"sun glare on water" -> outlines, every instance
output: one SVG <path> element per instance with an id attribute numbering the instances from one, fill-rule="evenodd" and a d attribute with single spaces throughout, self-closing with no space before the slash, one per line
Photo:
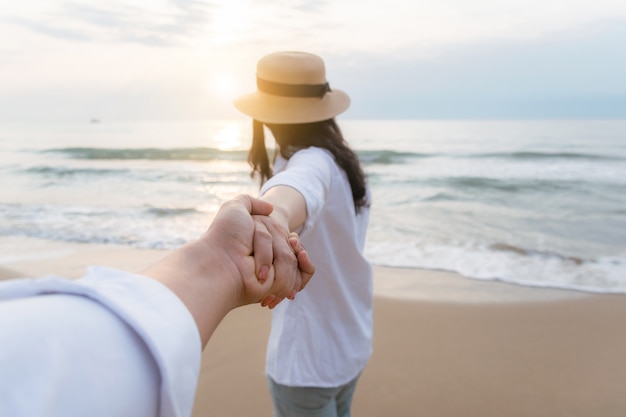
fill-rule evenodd
<path id="1" fill-rule="evenodd" d="M 227 125 L 220 129 L 213 137 L 214 142 L 216 147 L 221 150 L 228 150 L 235 149 L 241 146 L 241 136 L 242 132 L 240 127 L 236 125 Z"/>

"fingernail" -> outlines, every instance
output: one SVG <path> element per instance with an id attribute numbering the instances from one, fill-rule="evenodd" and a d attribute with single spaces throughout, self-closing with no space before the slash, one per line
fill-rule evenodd
<path id="1" fill-rule="evenodd" d="M 264 306 L 270 306 L 270 309 L 272 304 L 275 299 L 275 297 L 271 295 L 270 295 L 265 298 Z"/>
<path id="2" fill-rule="evenodd" d="M 287 298 L 290 300 L 294 300 L 297 292 L 296 288 L 295 290 L 294 288 Z"/>
<path id="3" fill-rule="evenodd" d="M 284 298 L 274 298 L 273 302 L 271 303 L 270 304 L 269 308 L 272 309 L 276 307 L 283 299 Z"/>
<path id="4" fill-rule="evenodd" d="M 259 269 L 257 276 L 258 276 L 258 280 L 262 283 L 264 283 L 267 279 L 269 272 L 269 267 L 266 265 L 262 265 Z"/>

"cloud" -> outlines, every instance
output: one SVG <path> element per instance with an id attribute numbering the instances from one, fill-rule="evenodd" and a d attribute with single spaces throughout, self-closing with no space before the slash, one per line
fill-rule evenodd
<path id="1" fill-rule="evenodd" d="M 88 41 L 92 39 L 88 34 L 83 31 L 65 28 L 58 25 L 47 23 L 49 22 L 36 21 L 23 18 L 8 18 L 3 20 L 4 22 L 16 25 L 33 31 L 34 32 L 55 38 L 60 39 L 74 41 Z"/>
<path id="2" fill-rule="evenodd" d="M 624 73 L 626 69 L 626 3 L 607 0 L 594 0 L 593 8 L 581 0 L 528 0 L 524 2 L 509 0 L 443 0 L 429 3 L 386 0 L 384 8 L 374 0 L 297 1 L 277 0 L 138 0 L 131 6 L 118 0 L 78 0 L 71 2 L 43 2 L 35 9 L 0 17 L 5 44 L 0 43 L 0 103 L 3 116 L 37 108 L 36 114 L 45 114 L 47 106 L 62 99 L 66 105 L 55 109 L 55 117 L 71 117 L 91 105 L 96 113 L 99 103 L 107 103 L 111 117 L 142 118 L 193 117 L 231 117 L 235 115 L 228 101 L 210 105 L 210 78 L 227 74 L 246 90 L 254 88 L 254 67 L 259 57 L 275 50 L 302 49 L 321 54 L 326 60 L 331 86 L 346 90 L 354 100 L 346 118 L 626 117 Z"/>
<path id="3" fill-rule="evenodd" d="M 109 29 L 123 27 L 129 20 L 128 16 L 136 13 L 134 9 L 119 10 L 107 9 L 103 7 L 96 7 L 78 3 L 66 3 L 61 7 L 60 11 L 53 13 L 59 17 L 81 22 L 84 24 L 92 25 Z"/>
<path id="4" fill-rule="evenodd" d="M 199 1 L 176 0 L 170 8 L 131 7 L 124 4 L 108 3 L 89 4 L 74 2 L 61 3 L 47 11 L 25 17 L 8 17 L 3 20 L 31 31 L 61 40 L 124 43 L 134 43 L 149 46 L 168 46 L 185 44 L 187 40 L 201 33 L 210 21 L 215 7 L 210 3 Z"/>

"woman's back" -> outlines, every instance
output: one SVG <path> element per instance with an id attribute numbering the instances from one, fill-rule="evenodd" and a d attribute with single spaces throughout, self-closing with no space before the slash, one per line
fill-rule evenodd
<path id="1" fill-rule="evenodd" d="M 269 376 L 277 382 L 285 385 L 334 387 L 345 383 L 356 377 L 365 365 L 371 353 L 372 319 L 372 267 L 362 254 L 369 216 L 369 207 L 364 207 L 356 214 L 350 186 L 345 172 L 338 166 L 328 150 L 312 147 L 297 152 L 289 160 L 279 157 L 275 165 L 275 175 L 262 187 L 261 194 L 278 185 L 291 186 L 302 194 L 306 202 L 307 212 L 306 221 L 298 233 L 316 267 L 316 272 L 306 291 L 299 294 L 296 300 L 280 304 L 273 312 L 272 329 L 268 346 L 266 370 Z M 290 366 L 285 366 L 285 358 L 296 358 Z"/>

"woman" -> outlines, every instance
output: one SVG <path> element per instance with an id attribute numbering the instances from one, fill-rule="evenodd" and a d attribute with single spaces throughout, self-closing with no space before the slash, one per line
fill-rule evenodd
<path id="1" fill-rule="evenodd" d="M 324 62 L 319 56 L 301 52 L 279 52 L 263 57 L 257 64 L 257 92 L 238 98 L 234 104 L 240 111 L 253 118 L 253 141 L 249 155 L 253 175 L 259 175 L 261 182 L 260 197 L 274 205 L 273 220 L 287 232 L 297 231 L 316 268 L 315 275 L 307 287 L 295 300 L 279 304 L 272 312 L 272 326 L 267 348 L 266 369 L 276 416 L 349 416 L 352 397 L 357 381 L 371 354 L 372 326 L 372 270 L 363 253 L 369 213 L 370 199 L 365 177 L 356 154 L 348 147 L 334 118 L 349 107 L 349 98 L 344 92 L 330 88 L 326 79 Z M 265 126 L 270 131 L 276 142 L 278 151 L 274 163 L 270 164 L 264 141 Z M 271 297 L 264 301 L 272 307 L 281 300 Z"/>

